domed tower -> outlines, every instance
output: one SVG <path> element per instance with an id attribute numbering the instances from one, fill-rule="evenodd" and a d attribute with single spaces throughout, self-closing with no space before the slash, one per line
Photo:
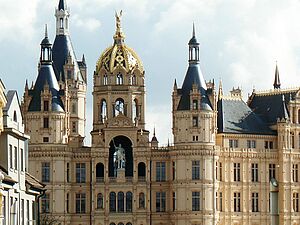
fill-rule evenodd
<path id="1" fill-rule="evenodd" d="M 56 23 L 56 35 L 53 47 L 53 65 L 57 81 L 59 82 L 60 88 L 66 92 L 70 98 L 66 105 L 65 109 L 68 116 L 68 135 L 71 140 L 78 138 L 82 141 L 85 136 L 86 110 L 86 98 L 87 68 L 84 55 L 81 61 L 77 60 L 75 52 L 71 41 L 69 29 L 69 21 L 70 15 L 66 0 L 59 0 L 59 4 L 55 11 Z"/>
<path id="2" fill-rule="evenodd" d="M 49 40 L 46 27 L 45 37 L 41 43 L 41 49 L 38 75 L 34 86 L 29 89 L 27 84 L 26 84 L 24 97 L 23 110 L 25 121 L 26 132 L 31 136 L 30 140 L 30 144 L 51 143 L 67 143 L 67 126 L 65 108 L 62 99 L 66 98 L 60 90 L 58 82 L 57 82 L 53 68 L 52 55 L 52 45 Z"/>
<path id="3" fill-rule="evenodd" d="M 94 74 L 93 107 L 93 112 L 92 153 L 96 157 L 93 161 L 94 175 L 95 183 L 99 184 L 95 189 L 97 196 L 103 196 L 104 200 L 108 204 L 104 208 L 105 213 L 99 215 L 96 220 L 106 224 L 117 224 L 121 222 L 124 224 L 149 224 L 149 212 L 150 208 L 146 200 L 150 195 L 150 155 L 149 132 L 145 130 L 145 93 L 144 76 L 145 74 L 142 62 L 136 53 L 125 44 L 125 36 L 122 30 L 121 23 L 122 10 L 119 15 L 116 12 L 116 30 L 113 45 L 105 50 L 98 60 Z M 126 215 L 120 217 L 120 213 L 126 212 Z M 138 199 L 133 202 L 133 196 Z"/>

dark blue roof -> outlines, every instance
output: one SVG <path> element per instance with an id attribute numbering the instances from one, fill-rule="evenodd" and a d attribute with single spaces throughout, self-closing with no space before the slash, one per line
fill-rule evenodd
<path id="1" fill-rule="evenodd" d="M 295 99 L 295 96 L 298 90 L 293 90 L 289 92 L 284 92 L 278 91 L 271 94 L 261 95 L 260 93 L 259 95 L 253 94 L 253 95 L 250 102 L 249 103 L 249 107 L 267 123 L 271 125 L 276 123 L 278 118 L 283 119 L 281 118 L 286 118 L 289 114 L 289 112 L 287 106 L 289 102 L 291 99 Z"/>
<path id="2" fill-rule="evenodd" d="M 179 100 L 178 110 L 189 110 L 190 108 L 190 93 L 193 87 L 193 84 L 196 84 L 201 95 L 201 105 L 203 109 L 211 109 L 212 107 L 206 92 L 207 89 L 206 84 L 201 71 L 200 66 L 198 63 L 190 63 L 181 89 L 180 92 L 182 96 L 181 97 L 180 102 Z"/>
<path id="3" fill-rule="evenodd" d="M 276 133 L 270 129 L 264 121 L 249 108 L 245 102 L 240 99 L 220 99 L 217 104 L 218 110 L 218 133 L 229 133 L 252 134 L 258 134 L 275 135 Z"/>
<path id="4" fill-rule="evenodd" d="M 57 80 L 60 80 L 60 73 L 62 76 L 62 80 L 65 81 L 65 76 L 63 68 L 69 55 L 69 53 L 74 61 L 75 71 L 74 75 L 74 79 L 77 80 L 77 79 L 82 81 L 83 79 L 78 66 L 74 50 L 73 49 L 72 43 L 70 39 L 69 35 L 57 35 L 54 42 L 52 50 L 53 63 Z"/>
<path id="5" fill-rule="evenodd" d="M 34 88 L 30 93 L 32 97 L 31 101 L 29 105 L 28 111 L 34 111 L 32 112 L 41 111 L 41 93 L 44 89 L 45 84 L 48 84 L 52 95 L 52 111 L 61 112 L 65 111 L 64 110 L 63 104 L 60 97 L 59 92 L 59 86 L 55 76 L 54 70 L 53 69 L 52 64 L 42 64 L 39 70 L 39 72 Z"/>
<path id="6" fill-rule="evenodd" d="M 59 2 L 58 9 L 61 10 L 65 10 L 67 6 L 66 1 L 67 0 L 60 0 Z"/>

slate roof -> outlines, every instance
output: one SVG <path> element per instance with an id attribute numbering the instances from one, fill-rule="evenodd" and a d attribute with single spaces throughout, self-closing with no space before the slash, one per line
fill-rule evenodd
<path id="1" fill-rule="evenodd" d="M 39 70 L 39 72 L 34 88 L 30 93 L 32 96 L 31 102 L 30 102 L 28 110 L 29 111 L 33 112 L 34 111 L 41 111 L 41 93 L 44 89 L 44 87 L 47 83 L 49 86 L 49 90 L 51 91 L 52 95 L 52 111 L 60 112 L 64 112 L 64 107 L 59 94 L 59 86 L 55 76 L 54 70 L 53 69 L 52 64 L 42 64 Z"/>
<path id="2" fill-rule="evenodd" d="M 287 106 L 289 102 L 291 99 L 295 99 L 295 97 L 298 91 L 298 89 L 293 89 L 295 90 L 285 91 L 275 91 L 271 92 L 268 94 L 256 94 L 254 93 L 251 97 L 248 104 L 249 106 L 252 110 L 254 112 L 262 118 L 267 124 L 271 125 L 276 123 L 278 118 L 283 118 L 289 116 L 289 112 Z"/>
<path id="3" fill-rule="evenodd" d="M 59 2 L 58 9 L 61 10 L 65 10 L 67 6 L 66 1 L 67 0 L 60 0 Z"/>
<path id="4" fill-rule="evenodd" d="M 30 174 L 26 172 L 25 174 L 25 178 L 26 182 L 27 183 L 32 187 L 39 190 L 43 190 L 45 186 L 46 185 L 42 183 L 37 179 Z"/>
<path id="5" fill-rule="evenodd" d="M 13 90 L 9 90 L 6 95 L 7 101 L 7 103 L 3 109 L 4 111 L 8 111 L 12 102 L 14 95 L 17 95 L 18 103 L 19 101 L 17 91 Z"/>
<path id="6" fill-rule="evenodd" d="M 72 43 L 69 35 L 57 35 L 54 42 L 52 50 L 53 64 L 57 80 L 59 81 L 60 79 L 60 73 L 62 76 L 62 80 L 65 81 L 66 74 L 65 76 L 63 68 L 69 55 L 70 54 L 74 62 L 75 70 L 74 75 L 74 79 L 77 80 L 83 81 L 83 78 L 80 71 L 79 66 L 77 62 L 76 57 Z"/>
<path id="7" fill-rule="evenodd" d="M 202 97 L 201 98 L 201 105 L 202 109 L 210 109 L 211 111 L 212 106 L 207 95 L 206 89 L 207 90 L 206 84 L 201 71 L 199 63 L 190 63 L 181 89 L 177 89 L 180 90 L 180 94 L 182 95 L 178 105 L 178 110 L 189 110 L 190 108 L 190 91 L 192 90 L 193 84 L 197 85 Z"/>
<path id="8" fill-rule="evenodd" d="M 270 129 L 264 121 L 249 108 L 245 102 L 240 99 L 220 99 L 217 104 L 218 110 L 218 133 L 224 133 L 257 134 L 262 134 L 271 135 L 276 133 Z"/>

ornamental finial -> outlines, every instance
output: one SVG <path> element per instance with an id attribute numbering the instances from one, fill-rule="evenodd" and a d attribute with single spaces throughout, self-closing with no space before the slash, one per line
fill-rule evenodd
<path id="1" fill-rule="evenodd" d="M 114 39 L 116 44 L 120 44 L 124 42 L 125 35 L 123 33 L 121 25 L 122 11 L 122 9 L 119 13 L 115 12 L 116 22 L 116 32 L 114 36 Z"/>

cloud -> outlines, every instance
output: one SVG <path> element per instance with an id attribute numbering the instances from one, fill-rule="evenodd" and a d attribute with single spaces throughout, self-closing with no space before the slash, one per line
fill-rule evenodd
<path id="1" fill-rule="evenodd" d="M 34 0 L 26 1 L 26 7 L 24 7 L 24 0 L 16 0 L 12 2 L 4 0 L 0 0 L 1 9 L 0 18 L 0 25 L 1 29 L 0 36 L 0 41 L 7 40 L 18 40 L 22 39 L 23 41 L 30 40 L 35 33 L 34 24 L 36 19 L 37 13 L 37 7 L 39 0 Z"/>
<path id="2" fill-rule="evenodd" d="M 88 18 L 77 15 L 79 14 L 74 14 L 76 15 L 73 15 L 72 20 L 75 26 L 76 26 L 83 29 L 88 31 L 91 32 L 95 31 L 97 29 L 101 26 L 101 22 L 98 20 L 94 18 Z"/>

